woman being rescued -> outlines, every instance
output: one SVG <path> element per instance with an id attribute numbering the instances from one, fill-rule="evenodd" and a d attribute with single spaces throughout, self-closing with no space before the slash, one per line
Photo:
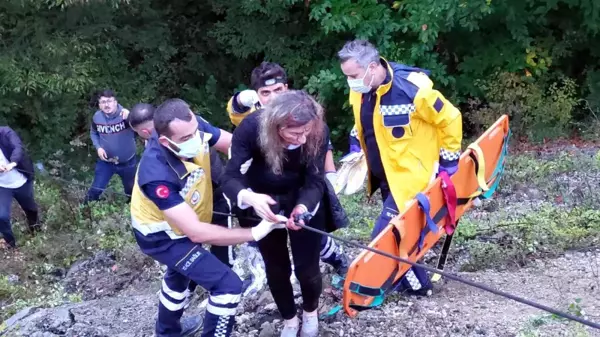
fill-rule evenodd
<path id="1" fill-rule="evenodd" d="M 298 227 L 294 218 L 309 212 L 313 218 L 297 222 L 325 231 L 326 212 L 322 202 L 327 191 L 323 168 L 328 146 L 328 130 L 323 118 L 323 109 L 309 94 L 299 90 L 291 90 L 280 94 L 267 105 L 244 119 L 233 134 L 231 149 L 232 154 L 222 178 L 222 189 L 237 213 L 242 209 L 246 217 L 277 220 L 275 213 L 288 217 L 287 228 L 274 230 L 257 244 L 264 260 L 268 284 L 278 309 L 284 320 L 284 326 L 281 337 L 297 336 L 299 325 L 290 277 L 292 270 L 286 241 L 289 235 L 295 274 L 300 284 L 303 301 L 302 328 L 300 336 L 309 337 L 318 335 L 318 322 L 317 309 L 323 283 L 319 266 L 320 252 L 320 234 Z M 245 175 L 240 174 L 240 165 L 253 158 L 252 164 Z M 242 227 L 255 226 L 259 222 L 247 218 L 239 220 Z"/>

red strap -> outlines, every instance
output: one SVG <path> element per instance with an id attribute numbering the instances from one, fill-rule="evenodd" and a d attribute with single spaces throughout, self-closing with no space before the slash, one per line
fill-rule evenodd
<path id="1" fill-rule="evenodd" d="M 448 235 L 452 235 L 456 227 L 456 218 L 457 196 L 455 188 L 450 178 L 446 171 L 442 171 L 439 175 L 442 181 L 442 190 L 443 194 L 446 204 L 447 212 L 446 217 L 446 221 L 444 227 Z"/>

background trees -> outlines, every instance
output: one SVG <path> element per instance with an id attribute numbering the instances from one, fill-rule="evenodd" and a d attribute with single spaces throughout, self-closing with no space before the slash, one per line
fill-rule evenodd
<path id="1" fill-rule="evenodd" d="M 327 108 L 327 116 L 337 148 L 343 152 L 352 120 L 347 104 L 347 87 L 334 54 L 346 40 L 356 37 L 371 39 L 387 59 L 431 69 L 436 85 L 464 111 L 467 136 L 477 134 L 503 112 L 512 115 L 514 132 L 534 140 L 567 134 L 581 124 L 592 125 L 600 108 L 600 46 L 597 42 L 600 25 L 600 3 L 588 0 L 408 0 L 399 1 L 351 0 L 168 0 L 4 0 L 0 5 L 0 122 L 18 129 L 31 150 L 40 158 L 63 148 L 72 148 L 74 139 L 86 144 L 89 119 L 95 109 L 88 106 L 91 93 L 98 88 L 113 87 L 125 106 L 141 101 L 158 103 L 166 97 L 180 97 L 190 102 L 197 111 L 226 130 L 231 126 L 225 112 L 226 101 L 233 92 L 247 85 L 251 69 L 264 59 L 281 63 L 288 71 L 294 88 L 304 88 L 317 95 Z"/>

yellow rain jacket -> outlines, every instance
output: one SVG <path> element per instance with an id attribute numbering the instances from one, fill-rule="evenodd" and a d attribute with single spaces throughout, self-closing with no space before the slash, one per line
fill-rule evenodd
<path id="1" fill-rule="evenodd" d="M 257 110 L 260 106 L 260 103 L 258 103 L 253 107 L 245 109 L 247 110 L 241 111 L 237 111 L 234 107 L 233 101 L 238 96 L 234 95 L 230 99 L 227 104 L 227 108 L 226 108 L 230 119 L 232 123 L 233 124 L 237 127 L 245 117 Z M 244 108 L 246 107 L 241 107 Z"/>
<path id="2" fill-rule="evenodd" d="M 374 132 L 382 163 L 390 190 L 400 212 L 405 208 L 407 202 L 413 199 L 416 194 L 425 189 L 437 172 L 437 164 L 456 164 L 460 156 L 462 133 L 462 114 L 438 91 L 433 88 L 433 84 L 424 70 L 386 61 L 382 58 L 382 64 L 387 67 L 391 80 L 376 89 L 376 100 L 373 115 Z M 349 100 L 353 110 L 355 121 L 354 129 L 362 149 L 366 149 L 361 122 L 361 112 L 362 94 L 351 90 Z M 373 178 L 369 167 L 367 192 L 370 197 L 379 186 L 373 186 Z"/>

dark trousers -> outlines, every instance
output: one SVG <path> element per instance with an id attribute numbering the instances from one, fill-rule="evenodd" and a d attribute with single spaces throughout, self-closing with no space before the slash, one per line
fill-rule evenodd
<path id="1" fill-rule="evenodd" d="M 10 223 L 12 201 L 13 197 L 15 198 L 25 213 L 27 218 L 28 224 L 30 231 L 33 231 L 37 225 L 38 217 L 38 207 L 35 201 L 34 196 L 33 181 L 29 178 L 24 185 L 15 189 L 4 188 L 0 187 L 0 230 L 7 244 L 13 247 L 17 244 L 12 230 L 11 221 Z"/>
<path id="2" fill-rule="evenodd" d="M 300 285 L 303 299 L 302 307 L 305 311 L 312 312 L 318 308 L 319 298 L 322 291 L 322 278 L 319 265 L 321 246 L 321 238 L 319 234 L 303 229 L 297 230 L 275 229 L 258 243 L 259 250 L 264 260 L 267 282 L 279 311 L 284 319 L 292 319 L 296 314 L 296 308 L 290 276 L 292 271 L 287 242 L 289 237 L 295 273 Z M 307 225 L 321 230 L 325 229 L 325 212 L 321 206 Z M 281 208 L 286 210 L 283 215 L 288 217 L 295 204 L 279 200 Z"/>
<path id="3" fill-rule="evenodd" d="M 397 205 L 388 187 L 385 184 L 381 186 L 381 191 L 383 202 L 383 208 L 375 223 L 371 236 L 371 241 L 382 231 L 388 226 L 391 219 L 398 215 L 399 213 Z M 432 285 L 426 271 L 419 267 L 411 267 L 402 278 L 397 290 L 401 292 L 408 291 L 424 291 L 432 288 Z"/>
<path id="4" fill-rule="evenodd" d="M 211 245 L 210 252 L 216 257 L 224 264 L 231 268 L 232 266 L 231 262 L 233 262 L 229 260 L 229 254 L 232 247 L 230 246 L 221 246 Z M 213 211 L 228 214 L 226 213 L 230 213 L 229 207 L 226 200 L 223 196 L 223 193 L 219 189 L 215 189 L 213 193 Z M 213 224 L 220 225 L 224 227 L 228 227 L 228 217 L 221 214 L 217 214 L 213 213 L 211 223 Z M 194 292 L 196 288 L 197 284 L 191 280 L 189 288 L 188 288 L 190 292 Z M 232 258 L 235 258 L 232 251 Z"/>
<path id="5" fill-rule="evenodd" d="M 127 196 L 131 196 L 137 167 L 137 159 L 135 156 L 127 162 L 116 164 L 98 159 L 96 163 L 94 179 L 91 187 L 88 191 L 86 196 L 85 203 L 92 201 L 98 200 L 108 185 L 113 175 L 118 174 L 121 179 L 124 188 L 124 192 Z"/>
<path id="6" fill-rule="evenodd" d="M 210 295 L 204 319 L 203 337 L 212 336 L 230 336 L 235 322 L 235 310 L 241 299 L 242 282 L 235 272 L 211 253 L 198 244 L 192 242 L 187 238 L 171 240 L 165 235 L 161 236 L 165 239 L 156 239 L 161 233 L 144 237 L 141 233 L 134 229 L 135 238 L 143 252 L 159 262 L 167 266 L 167 271 L 164 276 L 159 297 L 158 319 L 156 323 L 156 335 L 163 337 L 179 337 L 182 329 L 180 321 L 189 296 L 190 288 L 198 285 L 204 288 Z"/>

